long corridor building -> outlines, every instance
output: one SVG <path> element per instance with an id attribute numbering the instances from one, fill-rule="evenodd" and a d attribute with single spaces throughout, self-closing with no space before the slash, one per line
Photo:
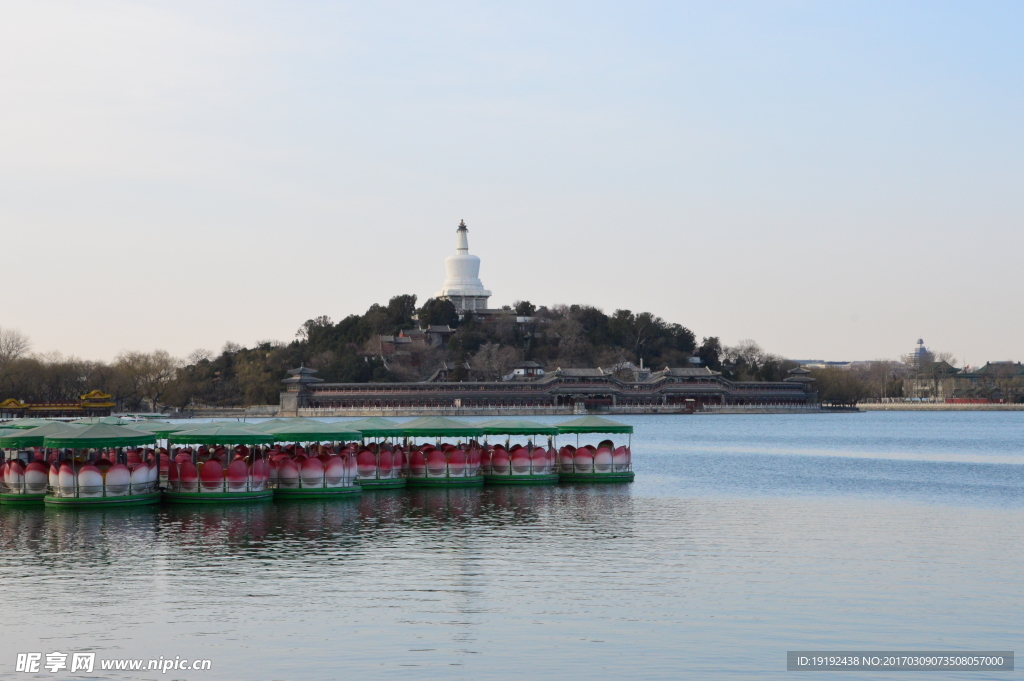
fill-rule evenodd
<path id="1" fill-rule="evenodd" d="M 315 371 L 305 367 L 289 371 L 281 397 L 281 415 L 297 414 L 301 409 L 322 409 L 345 410 L 439 408 L 484 409 L 497 407 L 568 408 L 591 411 L 669 407 L 700 409 L 707 405 L 751 405 L 806 406 L 817 402 L 805 370 L 795 369 L 787 380 L 776 382 L 735 382 L 708 368 L 668 368 L 643 375 L 635 380 L 625 380 L 604 369 L 558 369 L 533 379 L 484 382 L 347 383 L 326 383 L 314 377 Z"/>

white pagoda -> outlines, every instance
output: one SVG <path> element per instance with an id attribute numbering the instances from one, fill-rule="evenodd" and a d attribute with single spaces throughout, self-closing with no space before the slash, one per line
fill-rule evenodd
<path id="1" fill-rule="evenodd" d="M 462 220 L 457 230 L 457 247 L 456 254 L 445 258 L 446 278 L 440 291 L 435 294 L 435 298 L 451 300 L 460 316 L 466 312 L 486 309 L 488 300 L 492 292 L 485 289 L 479 277 L 480 258 L 468 253 L 468 228 Z"/>

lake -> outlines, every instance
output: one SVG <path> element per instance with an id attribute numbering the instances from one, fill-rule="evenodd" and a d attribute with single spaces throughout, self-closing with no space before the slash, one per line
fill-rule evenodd
<path id="1" fill-rule="evenodd" d="M 787 649 L 1023 650 L 1024 414 L 1009 412 L 871 412 L 856 414 L 615 417 L 636 427 L 632 440 L 636 482 L 630 485 L 365 492 L 357 500 L 274 502 L 234 508 L 171 506 L 102 510 L 0 508 L 0 561 L 4 586 L 0 678 L 281 679 L 567 679 L 785 678 Z M 17 652 L 96 652 L 99 658 L 211 659 L 208 672 L 15 673 Z M 927 673 L 927 678 L 1008 678 L 1007 673 Z M 851 678 L 908 678 L 905 674 L 854 673 Z M 799 679 L 836 678 L 832 673 L 801 672 Z"/>

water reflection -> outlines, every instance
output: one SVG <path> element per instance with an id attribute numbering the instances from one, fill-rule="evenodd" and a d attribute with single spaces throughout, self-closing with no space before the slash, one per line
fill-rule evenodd
<path id="1" fill-rule="evenodd" d="M 205 504 L 187 505 L 166 505 L 161 510 L 164 542 L 183 548 L 189 548 L 213 546 L 245 546 L 262 541 L 271 530 L 273 505 L 266 503 L 245 503 L 226 505 Z"/>
<path id="2" fill-rule="evenodd" d="M 160 507 L 84 508 L 39 508 L 5 507 L 0 511 L 0 547 L 5 551 L 29 551 L 41 559 L 63 553 L 92 556 L 96 560 L 110 560 L 110 552 L 163 545 L 181 550 L 208 549 L 259 548 L 271 541 L 289 540 L 336 541 L 342 538 L 372 540 L 375 532 L 384 532 L 401 524 L 416 526 L 427 532 L 460 528 L 492 529 L 507 526 L 543 525 L 563 521 L 595 530 L 612 529 L 617 533 L 628 530 L 634 519 L 629 488 L 578 486 L 439 488 L 367 491 L 354 498 L 323 500 L 317 499 L 231 505 L 167 505 Z"/>
<path id="3" fill-rule="evenodd" d="M 480 516 L 480 498 L 483 491 L 479 488 L 409 488 L 407 492 L 406 504 L 404 515 L 413 518 L 428 518 L 438 522 L 470 520 Z"/>
<path id="4" fill-rule="evenodd" d="M 24 551 L 40 564 L 58 569 L 67 566 L 68 562 L 92 562 L 104 564 L 113 562 L 120 553 L 155 547 L 159 529 L 159 516 L 153 507 L 114 507 L 102 509 L 82 509 L 62 507 L 2 507 L 0 514 L 0 548 L 4 551 Z"/>

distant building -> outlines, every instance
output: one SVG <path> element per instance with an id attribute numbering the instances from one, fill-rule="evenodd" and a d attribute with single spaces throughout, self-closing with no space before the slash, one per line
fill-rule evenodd
<path id="1" fill-rule="evenodd" d="M 810 385 L 815 379 L 810 375 L 811 371 L 804 367 L 798 367 L 789 370 L 787 378 L 783 381 L 799 385 L 805 390 L 810 390 Z"/>
<path id="2" fill-rule="evenodd" d="M 944 361 L 940 362 L 929 361 L 919 368 L 912 369 L 903 380 L 903 396 L 915 399 L 944 400 L 953 398 L 958 386 L 958 377 L 960 370 Z"/>
<path id="3" fill-rule="evenodd" d="M 987 362 L 978 370 L 960 372 L 956 377 L 955 392 L 950 396 L 955 399 L 992 401 L 997 402 L 1017 402 L 1024 401 L 1024 366 L 1019 362 L 1005 361 Z"/>
<path id="4" fill-rule="evenodd" d="M 826 369 L 831 368 L 845 370 L 851 369 L 855 363 L 850 361 L 829 361 L 814 359 L 816 360 L 792 360 L 798 365 L 807 369 Z"/>
<path id="5" fill-rule="evenodd" d="M 109 416 L 116 405 L 111 396 L 98 390 L 94 390 L 80 396 L 79 401 L 69 402 L 41 403 L 27 403 L 15 398 L 9 398 L 0 403 L 0 419 L 29 418 L 78 418 L 94 416 Z"/>
<path id="6" fill-rule="evenodd" d="M 468 373 L 471 367 L 468 362 L 459 363 L 445 361 L 423 382 L 430 383 L 447 382 L 451 380 L 452 374 L 460 368 Z"/>
<path id="7" fill-rule="evenodd" d="M 515 365 L 511 374 L 505 378 L 505 380 L 524 379 L 529 379 L 539 377 L 544 375 L 544 371 L 542 367 L 539 363 L 532 361 L 522 361 Z"/>
<path id="8" fill-rule="evenodd" d="M 378 343 L 377 354 L 384 358 L 397 356 L 410 355 L 415 348 L 437 347 L 446 344 L 455 331 L 447 325 L 433 325 L 423 329 L 402 329 L 397 336 L 387 335 L 378 336 Z"/>
<path id="9" fill-rule="evenodd" d="M 917 346 L 910 356 L 908 361 L 912 369 L 920 369 L 926 367 L 930 364 L 934 363 L 935 357 L 933 353 L 927 349 L 924 345 L 923 339 L 918 339 Z"/>

